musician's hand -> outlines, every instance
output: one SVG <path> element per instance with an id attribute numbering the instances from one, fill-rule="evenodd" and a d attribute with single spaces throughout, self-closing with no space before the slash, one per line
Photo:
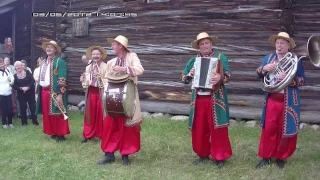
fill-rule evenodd
<path id="1" fill-rule="evenodd" d="M 275 64 L 268 64 L 263 67 L 263 71 L 267 71 L 267 72 L 271 71 L 275 69 Z"/>
<path id="2" fill-rule="evenodd" d="M 222 76 L 218 73 L 214 73 L 212 77 L 211 76 L 211 81 L 213 84 L 217 84 L 219 81 L 221 77 Z"/>
<path id="3" fill-rule="evenodd" d="M 59 106 L 62 106 L 63 105 L 62 94 L 58 94 L 57 98 L 57 102 Z"/>
<path id="4" fill-rule="evenodd" d="M 195 74 L 195 70 L 196 69 L 192 68 L 189 73 L 193 76 Z"/>
<path id="5" fill-rule="evenodd" d="M 24 93 L 29 90 L 29 87 L 23 87 L 21 88 Z"/>
<path id="6" fill-rule="evenodd" d="M 80 82 L 83 82 L 83 76 L 80 76 Z"/>
<path id="7" fill-rule="evenodd" d="M 127 68 L 125 67 L 115 66 L 113 69 L 113 71 L 120 72 L 126 72 Z"/>
<path id="8" fill-rule="evenodd" d="M 278 74 L 278 78 L 280 81 L 284 79 L 285 78 L 287 74 L 283 72 L 282 72 Z"/>

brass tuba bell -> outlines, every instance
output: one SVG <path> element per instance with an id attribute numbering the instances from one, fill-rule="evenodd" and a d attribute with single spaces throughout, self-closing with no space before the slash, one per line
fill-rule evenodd
<path id="1" fill-rule="evenodd" d="M 320 36 L 312 36 L 308 39 L 307 48 L 308 52 L 308 56 L 310 60 L 315 67 L 320 68 L 320 43 L 319 45 L 320 41 Z"/>

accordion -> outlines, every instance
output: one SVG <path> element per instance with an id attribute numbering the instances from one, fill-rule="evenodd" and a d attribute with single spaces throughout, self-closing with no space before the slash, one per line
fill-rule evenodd
<path id="1" fill-rule="evenodd" d="M 205 58 L 197 57 L 194 63 L 193 69 L 194 67 L 195 71 L 194 76 L 192 87 L 193 85 L 193 88 L 207 89 L 214 90 L 216 86 L 211 82 L 211 78 L 214 73 L 220 73 L 223 71 L 223 67 L 219 59 L 217 58 Z"/>

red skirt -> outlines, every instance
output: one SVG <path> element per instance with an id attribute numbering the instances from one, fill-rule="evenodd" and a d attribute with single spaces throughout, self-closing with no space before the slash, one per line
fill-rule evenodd
<path id="1" fill-rule="evenodd" d="M 282 160 L 287 158 L 291 156 L 294 152 L 296 148 L 297 139 L 297 135 L 292 136 L 290 137 L 282 138 L 282 133 L 284 117 L 284 94 L 280 93 L 273 93 L 269 95 L 266 106 L 265 126 L 262 130 L 260 141 L 260 145 L 258 155 L 262 158 L 268 159 L 270 158 L 274 158 Z"/>
<path id="2" fill-rule="evenodd" d="M 210 155 L 213 160 L 224 160 L 231 157 L 232 151 L 230 142 L 228 134 L 228 127 L 224 127 L 215 129 L 214 127 L 212 109 L 212 103 L 211 96 L 202 96 L 198 95 L 196 101 L 195 108 L 195 112 L 193 124 L 192 129 L 192 144 L 194 152 L 200 157 L 204 158 Z"/>
<path id="3" fill-rule="evenodd" d="M 64 120 L 63 115 L 49 115 L 50 103 L 51 99 L 50 94 L 50 89 L 48 89 L 42 88 L 42 98 L 41 96 L 42 101 L 42 105 L 43 123 L 43 130 L 45 134 L 50 135 L 60 136 L 64 136 L 70 133 L 68 122 L 68 118 L 67 120 Z"/>
<path id="4" fill-rule="evenodd" d="M 88 99 L 86 102 L 89 107 L 89 112 L 85 112 L 84 117 L 84 126 L 83 135 L 86 139 L 90 139 L 95 137 L 100 138 L 102 138 L 103 122 L 103 112 L 102 103 L 100 95 L 99 88 L 90 86 L 88 89 L 87 99 Z M 89 118 L 89 125 L 86 119 L 86 118 Z"/>

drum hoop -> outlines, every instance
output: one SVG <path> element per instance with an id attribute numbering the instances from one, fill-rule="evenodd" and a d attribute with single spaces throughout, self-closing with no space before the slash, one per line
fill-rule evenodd
<path id="1" fill-rule="evenodd" d="M 134 83 L 133 81 L 129 79 L 129 81 L 128 79 L 124 86 L 124 90 L 122 91 L 126 92 L 127 88 L 128 82 L 130 82 L 130 81 Z M 123 94 L 122 106 L 124 107 L 124 103 L 126 99 L 126 93 Z M 134 113 L 136 108 L 136 99 L 135 97 L 134 104 L 133 115 L 134 117 Z M 136 97 L 136 88 L 134 88 L 134 94 Z M 125 113 L 127 117 L 129 117 L 127 113 L 125 112 L 123 113 Z"/>
<path id="2" fill-rule="evenodd" d="M 114 80 L 108 79 L 108 82 L 117 83 L 121 83 L 127 81 L 128 81 L 128 79 Z"/>

